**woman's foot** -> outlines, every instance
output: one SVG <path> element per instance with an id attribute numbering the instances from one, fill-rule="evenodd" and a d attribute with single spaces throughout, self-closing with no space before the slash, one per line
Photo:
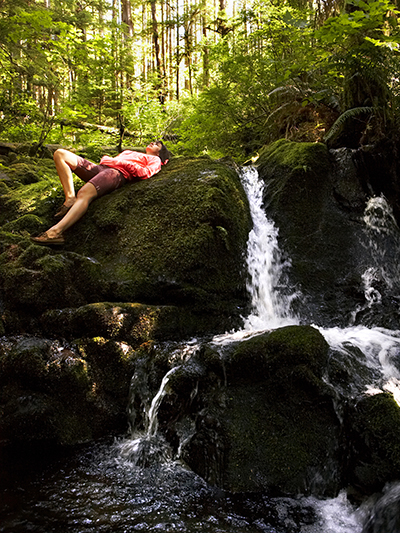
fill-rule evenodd
<path id="1" fill-rule="evenodd" d="M 75 199 L 74 201 L 70 201 L 65 203 L 61 205 L 57 212 L 55 213 L 54 218 L 59 219 L 63 218 L 75 203 Z"/>
<path id="2" fill-rule="evenodd" d="M 31 241 L 37 244 L 44 245 L 62 245 L 66 242 L 62 233 L 53 235 L 54 236 L 50 236 L 48 232 L 45 232 L 36 237 L 30 237 Z"/>

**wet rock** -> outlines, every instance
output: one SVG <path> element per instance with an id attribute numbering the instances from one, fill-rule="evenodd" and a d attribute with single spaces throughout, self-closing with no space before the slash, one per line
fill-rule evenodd
<path id="1" fill-rule="evenodd" d="M 373 192 L 359 175 L 358 169 L 350 150 L 341 150 L 333 156 L 324 145 L 316 143 L 297 143 L 281 140 L 266 147 L 261 153 L 257 164 L 259 172 L 266 184 L 264 201 L 269 214 L 279 228 L 279 243 L 284 255 L 290 259 L 289 283 L 303 295 L 294 304 L 305 321 L 322 325 L 346 326 L 350 323 L 365 323 L 365 313 L 369 324 L 388 326 L 387 315 L 383 317 L 380 309 L 371 309 L 364 276 L 371 268 L 382 269 L 382 258 L 377 257 L 377 251 L 385 248 L 381 233 L 370 231 L 364 218 L 364 210 L 367 206 L 367 199 Z M 396 303 L 390 303 L 398 292 L 397 273 L 385 285 L 382 296 L 390 307 L 391 319 L 390 327 L 399 328 L 400 318 Z M 397 224 L 389 238 L 396 244 L 392 249 L 398 253 L 400 249 L 400 233 Z"/>
<path id="2" fill-rule="evenodd" d="M 348 479 L 350 483 L 360 490 L 369 493 L 381 490 L 385 483 L 400 479 L 400 410 L 391 393 L 381 393 L 363 398 L 350 411 L 347 427 L 351 443 L 348 474 Z"/>
<path id="3" fill-rule="evenodd" d="M 50 442 L 60 445 L 69 445 L 90 440 L 117 429 L 122 430 L 126 427 L 125 411 L 128 400 L 129 385 L 132 368 L 133 351 L 126 346 L 99 338 L 79 341 L 72 345 L 47 339 L 27 336 L 1 338 L 0 346 L 0 444 Z"/>
<path id="4" fill-rule="evenodd" d="M 321 379 L 328 365 L 328 346 L 319 332 L 310 326 L 291 326 L 260 335 L 233 345 L 222 356 L 210 348 L 200 350 L 191 361 L 189 370 L 184 366 L 172 375 L 168 384 L 170 391 L 159 411 L 160 427 L 169 437 L 171 443 L 179 446 L 181 456 L 190 467 L 209 482 L 232 492 L 271 491 L 290 494 L 309 493 L 324 495 L 335 494 L 341 482 L 340 447 L 340 423 L 335 410 L 333 390 Z"/>
<path id="5" fill-rule="evenodd" d="M 367 515 L 367 519 L 365 522 L 362 533 L 398 533 L 400 530 L 400 487 L 399 483 L 388 483 L 385 487 L 382 494 L 377 494 L 370 498 L 365 507 L 369 509 Z"/>
<path id="6" fill-rule="evenodd" d="M 179 339 L 199 331 L 202 326 L 202 317 L 192 313 L 188 309 L 172 306 L 154 306 L 137 303 L 125 303 L 99 302 L 78 307 L 52 310 L 44 312 L 40 319 L 37 330 L 46 335 L 55 335 L 60 338 L 72 340 L 77 338 L 94 337 L 101 337 L 112 340 L 122 341 L 129 344 L 136 344 L 158 339 L 164 340 Z"/>

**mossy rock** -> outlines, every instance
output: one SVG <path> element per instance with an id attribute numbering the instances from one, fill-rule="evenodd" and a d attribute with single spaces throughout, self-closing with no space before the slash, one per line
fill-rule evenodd
<path id="1" fill-rule="evenodd" d="M 279 229 L 279 245 L 284 258 L 288 257 L 291 265 L 287 272 L 288 283 L 300 296 L 291 303 L 298 314 L 305 322 L 316 323 L 322 326 L 335 324 L 344 327 L 354 318 L 354 309 L 367 306 L 362 276 L 367 269 L 376 267 L 376 257 L 374 253 L 374 244 L 370 244 L 371 235 L 367 234 L 363 214 L 367 197 L 352 160 L 337 156 L 339 162 L 333 159 L 326 146 L 320 143 L 297 143 L 281 139 L 261 150 L 257 165 L 260 175 L 266 184 L 264 201 L 268 213 Z M 381 317 L 377 311 L 373 316 L 374 324 L 387 328 L 387 317 Z M 393 306 L 391 327 L 395 328 L 399 326 L 398 314 Z M 397 293 L 387 286 L 388 295 L 387 302 Z"/>
<path id="2" fill-rule="evenodd" d="M 30 214 L 26 214 L 18 218 L 3 225 L 2 228 L 4 231 L 12 233 L 21 233 L 26 232 L 27 235 L 36 233 L 40 231 L 43 226 L 43 221 L 38 216 Z"/>
<path id="3" fill-rule="evenodd" d="M 41 163 L 40 182 L 7 190 L 0 198 L 2 231 L 7 238 L 2 244 L 0 288 L 6 310 L 17 311 L 26 318 L 33 312 L 36 316 L 47 310 L 78 307 L 97 302 L 140 302 L 148 305 L 184 307 L 203 324 L 209 316 L 209 329 L 219 321 L 218 329 L 224 329 L 240 322 L 240 316 L 248 298 L 245 282 L 245 253 L 248 234 L 251 224 L 248 202 L 237 174 L 230 166 L 207 158 L 173 160 L 161 172 L 151 179 L 133 183 L 93 202 L 84 218 L 66 232 L 66 245 L 59 249 L 34 250 L 37 246 L 29 242 L 29 231 L 38 233 L 53 224 L 52 216 L 60 194 L 60 186 Z"/>
<path id="4" fill-rule="evenodd" d="M 227 297 L 242 299 L 244 292 L 243 277 L 244 253 L 250 222 L 247 201 L 237 176 L 229 167 L 207 159 L 182 159 L 173 161 L 154 178 L 129 185 L 120 191 L 102 198 L 79 226 L 68 238 L 76 251 L 95 258 L 99 261 L 113 286 L 114 300 L 143 301 L 150 303 L 176 303 L 199 302 L 218 305 Z"/>
<path id="5" fill-rule="evenodd" d="M 36 441 L 53 441 L 64 444 L 86 440 L 92 436 L 91 426 L 88 420 L 90 411 L 87 396 L 90 390 L 86 363 L 69 350 L 58 350 L 58 345 L 50 340 L 26 337 L 5 340 L 0 349 L 0 410 L 2 414 L 0 425 L 1 443 Z"/>
<path id="6" fill-rule="evenodd" d="M 55 172 L 54 162 L 47 160 L 29 158 L 24 162 L 19 162 L 4 167 L 4 173 L 7 178 L 0 182 L 0 225 L 16 221 L 19 217 L 23 217 L 27 215 L 40 217 L 41 221 L 41 229 L 47 229 L 51 223 L 54 223 L 53 215 L 56 208 L 63 200 L 62 190 Z M 19 178 L 20 173 L 24 174 L 25 170 L 28 173 L 34 173 L 36 178 L 23 183 Z"/>
<path id="7" fill-rule="evenodd" d="M 154 306 L 137 303 L 111 302 L 98 302 L 74 308 L 57 309 L 44 312 L 40 317 L 38 330 L 47 335 L 55 335 L 70 340 L 86 337 L 101 337 L 111 340 L 115 340 L 134 345 L 157 339 L 162 340 L 183 338 L 209 328 L 209 321 L 204 321 L 204 317 L 193 314 L 190 309 L 171 306 Z"/>
<path id="8" fill-rule="evenodd" d="M 321 223 L 327 204 L 330 200 L 332 166 L 326 146 L 320 143 L 300 143 L 288 141 L 282 139 L 266 147 L 261 151 L 257 165 L 259 173 L 267 183 L 267 201 L 277 218 L 279 228 L 283 230 L 286 238 L 287 244 L 291 248 L 300 247 L 299 236 L 303 234 L 303 240 L 309 249 L 306 258 L 321 253 L 316 246 L 317 242 L 313 237 Z M 287 231 L 290 223 L 292 227 L 292 232 Z M 326 248 L 331 244 L 326 241 Z"/>
<path id="9" fill-rule="evenodd" d="M 44 247 L 39 247 L 29 243 L 24 250 L 20 242 L 9 248 L 0 257 L 0 272 L 2 280 L 1 285 L 3 296 L 9 310 L 15 310 L 21 313 L 21 317 L 37 316 L 49 308 L 61 308 L 73 305 L 84 305 L 89 300 L 95 300 L 101 294 L 98 289 L 99 279 L 99 265 L 89 258 L 72 253 L 54 254 Z"/>
<path id="10" fill-rule="evenodd" d="M 400 479 L 400 409 L 391 393 L 382 393 L 374 395 L 363 397 L 350 411 L 347 423 L 350 438 L 351 450 L 349 461 L 348 479 L 350 483 L 363 493 L 369 493 L 382 490 L 384 484 Z"/>
<path id="11" fill-rule="evenodd" d="M 192 434 L 181 448 L 183 458 L 192 469 L 211 483 L 233 492 L 272 491 L 277 493 L 335 495 L 341 486 L 341 425 L 335 410 L 335 393 L 321 378 L 327 367 L 328 344 L 316 329 L 306 326 L 291 326 L 233 344 L 221 357 L 212 349 L 203 349 L 188 362 L 172 374 L 168 384 L 172 392 L 167 397 L 159 414 L 160 424 L 173 443 L 183 428 L 191 428 Z M 163 416 L 171 416 L 169 423 Z"/>
<path id="12" fill-rule="evenodd" d="M 278 371 L 283 364 L 287 367 L 305 365 L 320 378 L 327 367 L 329 346 L 321 334 L 314 328 L 310 326 L 286 326 L 241 342 L 226 361 L 226 366 L 229 373 L 236 380 L 246 380 L 251 381 L 264 379 L 273 373 Z"/>
<path id="13" fill-rule="evenodd" d="M 10 178 L 15 181 L 25 185 L 38 182 L 40 178 L 35 171 L 31 167 L 31 166 L 27 164 L 22 162 L 18 162 L 9 167 L 7 173 Z"/>
<path id="14" fill-rule="evenodd" d="M 126 349 L 119 343 L 99 338 L 77 341 L 71 345 L 48 339 L 40 339 L 36 337 L 19 336 L 3 338 L 0 349 L 0 444 L 35 442 L 53 442 L 59 445 L 70 445 L 100 437 L 112 431 L 121 431 L 127 428 L 126 413 L 131 375 L 133 371 L 134 351 L 130 348 Z"/>

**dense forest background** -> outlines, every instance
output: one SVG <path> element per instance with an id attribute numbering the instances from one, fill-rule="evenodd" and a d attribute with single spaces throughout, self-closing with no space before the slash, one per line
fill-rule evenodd
<path id="1" fill-rule="evenodd" d="M 305 141 L 327 140 L 348 120 L 357 120 L 361 127 L 355 144 L 397 134 L 400 68 L 398 12 L 397 5 L 385 0 L 260 0 L 19 0 L 0 0 L 0 140 L 32 142 L 39 147 L 46 143 L 103 146 L 141 145 L 155 138 L 163 138 L 174 153 L 228 155 L 244 160 L 264 144 L 281 137 Z"/>

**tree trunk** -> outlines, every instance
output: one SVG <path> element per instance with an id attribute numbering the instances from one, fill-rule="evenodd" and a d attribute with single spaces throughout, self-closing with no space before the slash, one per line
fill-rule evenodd
<path id="1" fill-rule="evenodd" d="M 157 77 L 156 90 L 158 91 L 160 103 L 163 104 L 165 99 L 165 95 L 163 93 L 163 78 L 161 65 L 160 54 L 159 36 L 158 29 L 158 23 L 156 13 L 156 2 L 152 0 L 151 4 L 152 24 L 152 35 L 154 48 L 154 52 L 156 68 Z"/>
<path id="2" fill-rule="evenodd" d="M 133 26 L 130 0 L 122 0 L 122 22 L 127 25 L 128 29 L 125 33 L 126 38 L 127 37 L 132 37 L 133 33 Z"/>

